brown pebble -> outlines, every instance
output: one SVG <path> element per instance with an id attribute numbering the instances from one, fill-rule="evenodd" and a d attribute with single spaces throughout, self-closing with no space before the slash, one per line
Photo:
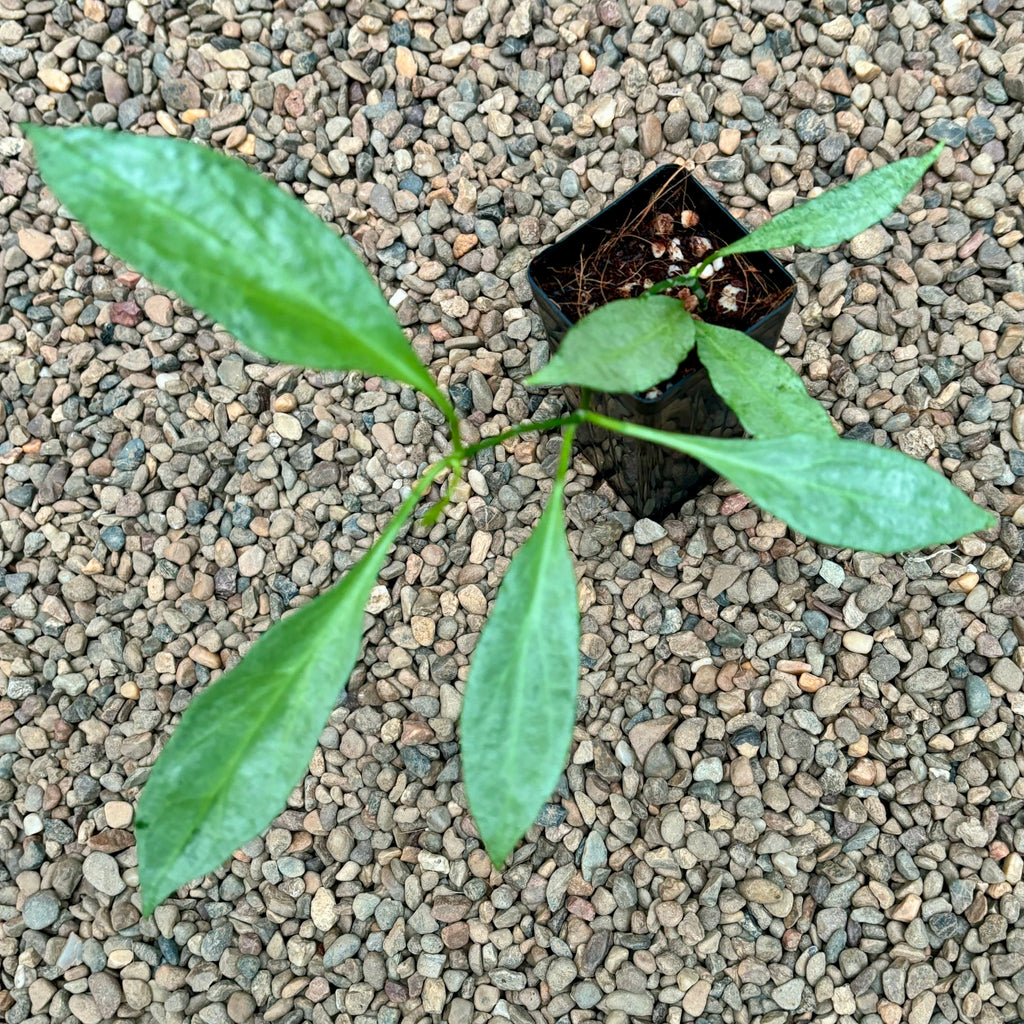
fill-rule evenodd
<path id="1" fill-rule="evenodd" d="M 189 651 L 189 657 L 198 664 L 210 669 L 219 669 L 221 666 L 220 656 L 197 644 L 191 647 Z"/>
<path id="2" fill-rule="evenodd" d="M 444 550 L 439 545 L 433 544 L 427 544 L 420 553 L 424 562 L 428 565 L 438 567 L 445 563 L 446 556 Z"/>
<path id="3" fill-rule="evenodd" d="M 137 326 L 144 318 L 144 313 L 132 299 L 114 303 L 110 306 L 110 319 L 112 323 L 133 327 Z"/>
<path id="4" fill-rule="evenodd" d="M 851 782 L 863 786 L 869 786 L 874 785 L 876 778 L 876 769 L 875 762 L 868 758 L 859 758 L 848 771 L 848 776 Z"/>
<path id="5" fill-rule="evenodd" d="M 812 666 L 806 662 L 802 661 L 781 659 L 775 667 L 780 671 L 798 675 L 802 673 L 810 673 Z"/>
<path id="6" fill-rule="evenodd" d="M 23 252 L 32 260 L 42 260 L 47 258 L 52 254 L 55 244 L 54 239 L 40 231 L 29 228 L 23 228 L 18 231 L 18 243 Z"/>
<path id="7" fill-rule="evenodd" d="M 954 592 L 965 593 L 970 593 L 974 590 L 978 583 L 980 578 L 978 574 L 973 572 L 966 572 L 951 582 L 949 589 Z"/>
<path id="8" fill-rule="evenodd" d="M 456 259 L 460 258 L 473 249 L 478 243 L 478 238 L 476 234 L 458 234 L 453 244 L 453 253 Z"/>
<path id="9" fill-rule="evenodd" d="M 148 319 L 159 326 L 170 326 L 173 322 L 173 309 L 171 300 L 165 295 L 154 295 L 147 299 L 144 305 L 145 314 Z"/>
<path id="10" fill-rule="evenodd" d="M 253 1019 L 256 1007 L 255 1001 L 249 993 L 241 991 L 235 991 L 229 996 L 226 1007 L 229 1018 L 236 1024 L 246 1024 Z"/>
<path id="11" fill-rule="evenodd" d="M 810 693 L 815 693 L 826 684 L 826 680 L 820 676 L 815 675 L 807 671 L 803 671 L 798 678 L 798 684 L 801 690 Z"/>
<path id="12" fill-rule="evenodd" d="M 70 77 L 64 72 L 57 68 L 40 68 L 37 72 L 38 79 L 51 91 L 61 93 L 65 93 L 69 90 L 71 83 Z"/>
<path id="13" fill-rule="evenodd" d="M 908 923 L 916 918 L 919 914 L 922 903 L 921 898 L 915 894 L 911 893 L 906 896 L 891 912 L 891 917 L 897 921 Z"/>
<path id="14" fill-rule="evenodd" d="M 720 514 L 727 516 L 732 515 L 746 508 L 749 503 L 749 498 L 743 494 L 735 494 L 729 496 L 723 500 L 719 510 Z"/>
<path id="15" fill-rule="evenodd" d="M 92 850 L 110 854 L 122 851 L 134 845 L 134 835 L 130 830 L 109 828 L 101 831 L 89 838 L 87 845 Z"/>
<path id="16" fill-rule="evenodd" d="M 414 77 L 418 71 L 414 55 L 411 50 L 404 46 L 398 46 L 396 49 L 395 62 L 395 67 L 398 74 L 410 78 Z"/>
<path id="17" fill-rule="evenodd" d="M 402 746 L 415 746 L 422 743 L 432 743 L 435 739 L 435 734 L 432 728 L 425 722 L 411 718 L 403 723 L 401 742 Z"/>

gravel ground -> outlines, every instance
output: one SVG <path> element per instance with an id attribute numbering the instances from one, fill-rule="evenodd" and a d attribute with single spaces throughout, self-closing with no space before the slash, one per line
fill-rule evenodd
<path id="1" fill-rule="evenodd" d="M 0 1014 L 6 1021 L 319 1022 L 638 1021 L 1008 1022 L 1024 1016 L 1024 693 L 1024 569 L 1018 560 L 1024 519 L 1024 244 L 1024 17 L 1012 0 L 876 3 L 861 0 L 638 3 L 363 2 L 0 0 L 0 367 L 0 802 Z M 491 871 L 466 815 L 455 730 L 466 663 L 498 579 L 541 508 L 552 441 L 529 438 L 481 457 L 448 515 L 428 533 L 415 528 L 395 550 L 374 593 L 366 655 L 287 811 L 224 868 L 141 920 L 131 816 L 150 764 L 188 700 L 285 610 L 323 591 L 373 539 L 411 477 L 441 450 L 440 419 L 408 388 L 268 365 L 94 245 L 43 188 L 14 123 L 27 119 L 176 134 L 237 153 L 353 235 L 419 350 L 480 435 L 552 408 L 519 383 L 547 351 L 523 273 L 529 257 L 664 161 L 696 164 L 751 223 L 811 190 L 944 138 L 951 144 L 903 211 L 830 254 L 785 253 L 799 286 L 782 345 L 846 433 L 929 459 L 1001 517 L 1001 528 L 927 555 L 885 558 L 817 546 L 790 534 L 720 482 L 666 522 L 635 521 L 580 459 L 569 487 L 570 542 L 579 557 L 585 660 L 575 747 L 563 784 L 506 871 Z"/>

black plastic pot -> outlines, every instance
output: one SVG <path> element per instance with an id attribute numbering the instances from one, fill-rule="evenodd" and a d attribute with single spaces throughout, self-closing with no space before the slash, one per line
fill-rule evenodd
<path id="1" fill-rule="evenodd" d="M 701 230 L 726 245 L 747 232 L 693 176 L 674 166 L 661 167 L 576 230 L 532 259 L 527 276 L 551 345 L 556 347 L 573 322 L 550 294 L 553 270 L 577 265 L 582 255 L 593 251 L 649 206 L 653 197 L 662 191 L 655 209 L 675 212 L 684 207 L 699 214 Z M 584 424 L 576 434 L 580 449 L 638 517 L 660 517 L 675 512 L 713 478 L 713 472 L 698 461 L 662 447 Z M 693 360 L 693 370 L 653 398 L 632 394 L 594 394 L 591 408 L 600 413 L 661 430 L 719 437 L 738 436 L 743 432 L 733 413 L 713 391 L 706 371 Z M 780 303 L 746 330 L 747 334 L 773 350 L 792 301 L 793 280 L 778 261 L 768 254 L 750 254 L 745 257 L 760 276 L 779 291 Z M 578 402 L 578 390 L 567 388 L 571 403 Z"/>

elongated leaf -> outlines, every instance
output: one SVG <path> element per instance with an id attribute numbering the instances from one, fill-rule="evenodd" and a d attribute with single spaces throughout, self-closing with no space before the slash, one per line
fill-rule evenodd
<path id="1" fill-rule="evenodd" d="M 289 794 L 305 773 L 323 726 L 351 672 L 360 649 L 365 605 L 389 549 L 434 474 L 425 477 L 392 519 L 383 535 L 332 590 L 272 626 L 238 665 L 194 698 L 155 764 L 139 800 L 136 831 L 144 914 L 149 914 L 169 892 L 222 864 L 237 848 L 262 831 L 283 808 Z"/>
<path id="2" fill-rule="evenodd" d="M 579 620 L 575 581 L 562 512 L 562 487 L 557 485 L 530 539 L 514 556 L 473 656 L 461 714 L 461 746 L 465 787 L 472 812 L 492 862 L 500 866 L 533 822 L 556 786 L 568 752 L 575 718 L 579 659 Z"/>
<path id="3" fill-rule="evenodd" d="M 700 322 L 697 326 L 698 357 L 708 371 L 713 388 L 732 409 L 745 429 L 756 438 L 766 439 L 797 434 L 812 435 L 827 440 L 837 437 L 828 415 L 822 406 L 808 395 L 801 379 L 784 360 L 747 335 L 731 329 Z"/>
<path id="4" fill-rule="evenodd" d="M 715 253 L 715 257 L 738 253 L 764 251 L 795 245 L 810 247 L 825 247 L 850 239 L 893 212 L 941 152 L 944 143 L 939 142 L 926 154 L 897 161 L 863 175 L 855 180 L 831 189 L 800 205 L 781 212 L 759 228 Z"/>
<path id="5" fill-rule="evenodd" d="M 991 527 L 996 520 L 931 468 L 894 450 L 851 441 L 825 440 L 807 434 L 771 440 L 720 439 L 672 434 L 588 413 L 587 418 L 601 426 L 687 453 L 733 482 L 751 499 L 801 533 L 827 544 L 889 554 L 953 541 L 966 534 Z"/>
<path id="6" fill-rule="evenodd" d="M 152 279 L 221 322 L 246 345 L 272 359 L 318 368 L 378 374 L 413 385 L 444 407 L 436 385 L 414 353 L 377 286 L 346 243 L 303 206 L 239 161 L 184 141 L 83 128 L 62 129 L 25 126 L 45 181 L 98 241 Z"/>
<path id="7" fill-rule="evenodd" d="M 549 363 L 525 382 L 530 385 L 574 384 L 610 392 L 632 392 L 644 390 L 670 378 L 694 345 L 694 321 L 678 299 L 657 295 L 632 299 L 618 300 L 599 307 L 569 329 Z"/>

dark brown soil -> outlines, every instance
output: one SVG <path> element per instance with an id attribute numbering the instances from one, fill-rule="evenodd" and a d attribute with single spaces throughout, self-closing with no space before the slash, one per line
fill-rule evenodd
<path id="1" fill-rule="evenodd" d="M 610 233 L 590 251 L 583 252 L 574 265 L 551 269 L 538 282 L 574 323 L 594 309 L 616 299 L 636 297 L 656 283 L 694 268 L 707 253 L 722 247 L 726 242 L 705 226 L 672 179 L 659 191 L 647 206 L 614 233 Z M 665 293 L 680 298 L 694 315 L 711 323 L 744 331 L 787 299 L 789 289 L 782 291 L 755 268 L 750 256 L 743 254 L 725 258 L 723 267 L 701 283 L 707 299 L 702 309 L 688 290 L 678 289 Z"/>

